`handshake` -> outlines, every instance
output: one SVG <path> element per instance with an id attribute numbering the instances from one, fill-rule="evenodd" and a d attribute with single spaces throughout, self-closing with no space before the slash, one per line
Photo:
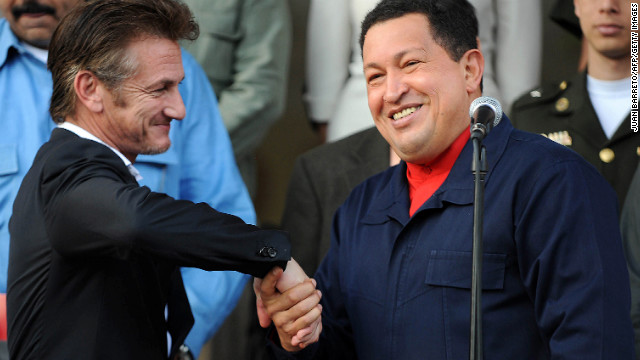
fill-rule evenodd
<path id="1" fill-rule="evenodd" d="M 279 266 L 273 269 L 262 279 L 255 278 L 253 286 L 256 298 L 257 313 L 261 327 L 267 328 L 273 322 L 278 333 L 281 345 L 286 351 L 298 351 L 317 341 L 322 330 L 321 313 L 323 308 L 319 303 L 322 293 L 317 289 L 315 280 L 309 278 L 295 260 L 291 259 L 287 264 L 285 272 Z"/>

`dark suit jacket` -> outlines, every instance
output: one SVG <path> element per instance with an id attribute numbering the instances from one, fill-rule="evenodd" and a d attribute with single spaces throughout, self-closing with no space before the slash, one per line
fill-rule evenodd
<path id="1" fill-rule="evenodd" d="M 289 240 L 283 232 L 261 230 L 245 223 L 235 216 L 219 213 L 207 205 L 178 200 L 139 186 L 120 158 L 103 144 L 81 138 L 66 130 L 55 129 L 51 138 L 39 151 L 17 195 L 10 224 L 11 242 L 7 301 L 9 328 L 9 348 L 12 359 L 167 359 L 167 330 L 171 331 L 174 345 L 179 345 L 191 326 L 183 320 L 185 311 L 190 315 L 184 294 L 178 267 L 197 267 L 207 270 L 235 270 L 261 277 L 275 265 L 284 266 L 290 257 Z M 169 323 L 165 319 L 165 307 L 169 303 Z"/>
<path id="2" fill-rule="evenodd" d="M 309 276 L 313 274 L 329 249 L 331 228 L 334 213 L 347 197 L 354 187 L 369 177 L 384 170 L 389 167 L 389 145 L 379 133 L 377 129 L 373 127 L 333 143 L 329 143 L 313 149 L 302 155 L 296 160 L 288 189 L 284 213 L 282 219 L 282 228 L 290 233 L 292 241 L 293 256 Z"/>

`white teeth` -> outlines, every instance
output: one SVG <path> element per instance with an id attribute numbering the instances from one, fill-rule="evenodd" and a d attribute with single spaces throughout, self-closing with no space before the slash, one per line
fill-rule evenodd
<path id="1" fill-rule="evenodd" d="M 419 107 L 410 107 L 412 108 L 407 108 L 393 115 L 393 119 L 396 120 L 400 119 L 415 112 L 418 108 Z"/>

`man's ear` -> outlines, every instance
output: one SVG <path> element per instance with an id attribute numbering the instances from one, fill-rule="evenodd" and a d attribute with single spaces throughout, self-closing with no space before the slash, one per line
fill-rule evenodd
<path id="1" fill-rule="evenodd" d="M 74 88 L 79 103 L 83 105 L 92 112 L 102 112 L 103 108 L 103 102 L 104 86 L 93 73 L 87 70 L 80 70 L 76 76 L 74 82 Z"/>
<path id="2" fill-rule="evenodd" d="M 480 91 L 480 86 L 482 79 L 484 71 L 484 58 L 481 51 L 478 49 L 470 49 L 464 54 L 460 60 L 464 67 L 465 75 L 465 79 L 467 87 L 467 92 L 470 94 Z"/>

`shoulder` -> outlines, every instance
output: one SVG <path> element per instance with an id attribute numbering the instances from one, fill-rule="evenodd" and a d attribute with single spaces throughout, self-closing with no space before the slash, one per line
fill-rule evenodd
<path id="1" fill-rule="evenodd" d="M 553 108 L 554 107 L 562 108 L 562 104 L 557 102 L 571 87 L 575 85 L 572 80 L 560 80 L 562 81 L 551 82 L 538 87 L 531 90 L 518 98 L 514 103 L 511 116 L 512 120 L 519 113 L 527 110 L 544 108 L 547 107 Z"/>
<path id="2" fill-rule="evenodd" d="M 525 131 L 514 129 L 511 134 L 505 153 L 509 155 L 502 164 L 505 172 L 517 173 L 519 168 L 528 177 L 534 178 L 543 173 L 560 175 L 558 174 L 564 174 L 574 181 L 576 171 L 583 173 L 596 178 L 601 178 L 597 170 L 579 154 L 560 143 L 545 136 Z"/>
<path id="3" fill-rule="evenodd" d="M 545 162 L 553 162 L 569 160 L 576 160 L 587 163 L 582 157 L 565 146 L 558 143 L 543 135 L 533 133 L 517 129 L 513 129 L 506 151 L 525 156 L 530 159 L 539 159 Z"/>
<path id="4" fill-rule="evenodd" d="M 330 181 L 335 182 L 340 176 L 345 176 L 344 180 L 348 182 L 350 187 L 354 186 L 370 176 L 386 169 L 389 165 L 389 146 L 376 128 L 372 127 L 335 142 L 324 144 L 310 150 L 298 157 L 295 163 L 294 172 L 298 177 L 302 171 L 315 182 L 322 181 Z"/>
<path id="5" fill-rule="evenodd" d="M 101 168 L 112 169 L 108 172 L 116 172 L 122 177 L 127 175 L 128 171 L 120 158 L 111 150 L 106 146 L 91 140 L 81 138 L 69 131 L 62 129 L 55 129 L 52 133 L 51 139 L 41 147 L 33 163 L 40 162 L 47 173 L 54 174 L 65 172 L 69 170 L 76 171 Z"/>
<path id="6" fill-rule="evenodd" d="M 568 119 L 575 115 L 575 110 L 581 107 L 584 102 L 584 97 L 586 96 L 585 83 L 585 73 L 578 73 L 571 79 L 563 80 L 556 82 L 552 82 L 532 90 L 517 99 L 512 107 L 510 117 L 514 126 L 519 129 L 539 133 L 559 132 L 553 135 L 561 136 L 560 142 L 563 141 L 562 137 L 567 132 L 558 130 L 566 130 Z"/>
<path id="7" fill-rule="evenodd" d="M 386 201 L 391 201 L 392 194 L 403 186 L 397 182 L 406 182 L 406 164 L 402 164 L 390 167 L 383 171 L 370 176 L 353 188 L 345 202 L 345 206 L 354 206 L 357 208 L 361 208 L 368 204 L 370 205 L 377 201 L 376 199 L 383 199 Z"/>
<path id="8" fill-rule="evenodd" d="M 349 231 L 348 228 L 358 227 L 361 221 L 378 223 L 379 222 L 384 222 L 387 217 L 388 210 L 395 202 L 408 202 L 408 197 L 406 181 L 406 164 L 402 163 L 368 177 L 357 185 L 349 192 L 344 201 L 338 208 L 334 217 L 334 226 L 338 226 L 343 231 Z"/>

